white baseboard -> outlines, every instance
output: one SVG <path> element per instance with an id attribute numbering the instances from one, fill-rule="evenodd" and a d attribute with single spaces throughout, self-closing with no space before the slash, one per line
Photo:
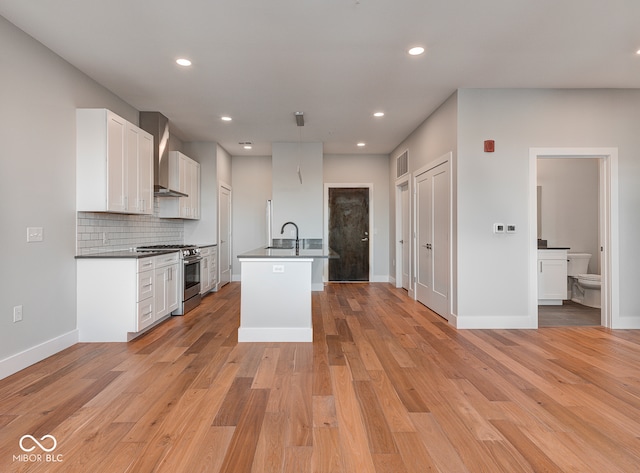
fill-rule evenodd
<path id="1" fill-rule="evenodd" d="M 451 313 L 449 323 L 458 329 L 537 329 L 537 320 L 533 320 L 528 316 L 522 316 L 518 317 L 510 316 L 466 316 L 462 317 Z"/>
<path id="2" fill-rule="evenodd" d="M 233 274 L 231 278 L 231 281 L 234 282 L 240 282 L 241 280 L 241 275 L 239 274 Z"/>
<path id="3" fill-rule="evenodd" d="M 5 378 L 23 369 L 47 358 L 77 343 L 79 339 L 79 331 L 76 329 L 21 352 L 4 359 L 0 361 L 0 379 Z"/>
<path id="4" fill-rule="evenodd" d="M 389 276 L 383 276 L 377 275 L 379 276 L 373 276 L 371 282 L 382 282 L 386 283 L 390 282 L 390 280 Z"/>

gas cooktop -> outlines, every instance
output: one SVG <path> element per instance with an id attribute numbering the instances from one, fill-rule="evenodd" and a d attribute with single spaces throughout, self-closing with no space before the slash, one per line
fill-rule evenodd
<path id="1" fill-rule="evenodd" d="M 178 249 L 191 248 L 195 248 L 197 245 L 185 244 L 171 244 L 167 245 L 150 245 L 140 246 L 135 249 L 138 250 L 143 251 L 147 250 Z"/>

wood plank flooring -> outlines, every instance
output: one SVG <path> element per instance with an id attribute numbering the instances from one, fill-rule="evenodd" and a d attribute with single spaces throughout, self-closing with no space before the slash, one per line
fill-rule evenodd
<path id="1" fill-rule="evenodd" d="M 609 331 L 601 327 L 568 327 L 533 330 L 455 330 L 445 321 L 389 284 L 330 284 L 323 293 L 313 293 L 314 343 L 237 343 L 240 285 L 233 283 L 204 298 L 202 305 L 183 317 L 175 317 L 131 343 L 79 344 L 0 382 L 0 472 L 179 472 L 411 473 L 438 472 L 634 472 L 640 469 L 640 331 Z M 20 450 L 20 438 L 30 434 L 50 450 L 55 436 L 57 447 L 47 454 L 28 437 L 21 443 L 30 453 Z"/>

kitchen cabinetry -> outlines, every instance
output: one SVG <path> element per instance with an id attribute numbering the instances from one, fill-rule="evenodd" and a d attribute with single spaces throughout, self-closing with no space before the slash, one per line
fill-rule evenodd
<path id="1" fill-rule="evenodd" d="M 187 197 L 166 197 L 160 200 L 160 211 L 159 216 L 163 218 L 200 219 L 200 164 L 181 153 L 177 151 L 173 151 L 169 153 L 169 164 L 168 168 L 169 178 L 169 187 L 180 192 L 187 194 Z"/>
<path id="2" fill-rule="evenodd" d="M 161 255 L 138 258 L 134 256 L 126 257 L 78 257 L 77 262 L 77 298 L 79 341 L 84 342 L 121 342 L 130 340 L 149 327 L 168 316 L 178 307 L 179 289 L 179 252 L 174 252 Z"/>
<path id="3" fill-rule="evenodd" d="M 207 247 L 202 247 L 200 253 L 202 257 L 201 268 L 201 294 L 205 294 L 213 290 L 217 290 L 217 246 L 209 246 Z"/>
<path id="4" fill-rule="evenodd" d="M 154 321 L 159 319 L 178 308 L 179 304 L 179 276 L 178 253 L 155 257 L 155 275 L 154 279 L 155 283 L 154 316 Z"/>
<path id="5" fill-rule="evenodd" d="M 567 298 L 567 250 L 538 250 L 538 305 L 562 305 L 563 300 Z"/>
<path id="6" fill-rule="evenodd" d="M 150 134 L 106 109 L 77 109 L 76 114 L 76 165 L 76 207 L 78 211 L 94 211 L 135 214 L 153 214 L 153 139 Z"/>

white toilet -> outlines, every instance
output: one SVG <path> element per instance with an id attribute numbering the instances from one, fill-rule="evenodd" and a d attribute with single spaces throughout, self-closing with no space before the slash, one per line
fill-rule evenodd
<path id="1" fill-rule="evenodd" d="M 583 305 L 595 308 L 600 308 L 601 300 L 601 275 L 595 274 L 588 274 L 588 265 L 592 255 L 587 253 L 568 253 L 568 260 L 567 273 L 569 278 L 570 292 L 572 301 Z"/>

